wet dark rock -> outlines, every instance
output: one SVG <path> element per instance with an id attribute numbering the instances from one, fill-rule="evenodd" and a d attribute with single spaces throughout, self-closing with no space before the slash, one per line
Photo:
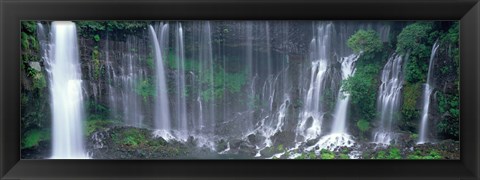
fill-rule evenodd
<path id="1" fill-rule="evenodd" d="M 222 139 L 216 143 L 216 150 L 217 152 L 221 152 L 227 149 L 228 147 L 228 146 L 227 142 L 223 139 Z"/>
<path id="2" fill-rule="evenodd" d="M 278 132 L 271 138 L 273 142 L 274 146 L 278 146 L 280 145 L 286 148 L 287 147 L 293 147 L 294 145 L 295 133 L 291 131 L 280 131 L 282 132 Z"/>
<path id="3" fill-rule="evenodd" d="M 255 144 L 257 143 L 259 139 L 257 139 L 255 134 L 251 134 L 247 136 L 248 139 L 250 143 Z"/>
<path id="4" fill-rule="evenodd" d="M 307 141 L 305 145 L 308 146 L 312 146 L 318 142 L 318 139 L 311 139 Z"/>

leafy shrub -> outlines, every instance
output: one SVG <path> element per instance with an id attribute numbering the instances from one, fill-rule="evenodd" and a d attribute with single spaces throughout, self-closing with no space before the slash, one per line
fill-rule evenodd
<path id="1" fill-rule="evenodd" d="M 348 39 L 347 44 L 353 51 L 357 53 L 362 52 L 370 54 L 371 53 L 380 51 L 382 48 L 382 43 L 380 39 L 378 34 L 373 30 L 359 30 Z"/>
<path id="2" fill-rule="evenodd" d="M 389 152 L 389 156 L 388 154 L 387 159 L 401 159 L 400 150 L 397 148 L 391 148 Z"/>
<path id="3" fill-rule="evenodd" d="M 97 42 L 101 41 L 100 40 L 100 35 L 97 34 L 93 36 L 94 40 Z"/>
<path id="4" fill-rule="evenodd" d="M 374 119 L 376 114 L 376 103 L 378 83 L 377 77 L 380 71 L 381 67 L 377 64 L 369 64 L 357 67 L 357 69 L 354 75 L 346 79 L 342 83 L 342 91 L 350 94 L 351 102 L 355 107 L 359 109 L 359 113 L 362 119 L 369 120 Z"/>
<path id="5" fill-rule="evenodd" d="M 382 150 L 383 151 L 378 151 L 377 156 L 376 155 L 375 159 L 387 159 L 386 156 L 387 158 L 386 153 L 386 152 Z"/>
<path id="6" fill-rule="evenodd" d="M 437 129 L 440 133 L 449 138 L 458 139 L 459 135 L 459 114 L 460 116 L 459 107 L 459 97 L 455 95 L 450 95 L 439 92 L 438 91 L 437 96 L 439 112 L 442 114 L 440 122 L 437 125 Z"/>
<path id="7" fill-rule="evenodd" d="M 402 158 L 400 152 L 400 150 L 399 149 L 394 147 L 395 148 L 391 148 L 388 150 L 388 154 L 384 151 L 382 150 L 377 152 L 376 158 L 375 156 L 374 159 L 400 159 Z"/>
<path id="8" fill-rule="evenodd" d="M 340 154 L 339 157 L 341 159 L 350 159 L 350 157 L 346 154 Z"/>
<path id="9" fill-rule="evenodd" d="M 156 92 L 155 87 L 152 83 L 150 79 L 144 79 L 137 83 L 136 88 L 135 86 L 135 91 L 138 95 L 142 97 L 145 102 L 149 101 L 148 100 L 148 98 L 154 97 L 156 96 Z"/>
<path id="10" fill-rule="evenodd" d="M 415 151 L 414 154 L 408 155 L 407 158 L 410 159 L 426 159 L 430 160 L 435 159 L 442 159 L 442 157 L 436 150 L 432 150 L 428 155 L 422 155 L 420 151 Z"/>
<path id="11" fill-rule="evenodd" d="M 333 152 L 326 149 L 322 149 L 320 153 L 322 159 L 333 159 L 335 158 L 335 154 Z"/>
<path id="12" fill-rule="evenodd" d="M 363 133 L 364 133 L 370 129 L 370 123 L 367 121 L 363 119 L 362 119 L 358 121 L 357 124 L 358 129 Z"/>
<path id="13" fill-rule="evenodd" d="M 40 142 L 50 140 L 50 132 L 49 130 L 37 129 L 32 129 L 25 133 L 22 137 L 22 149 L 31 148 L 37 146 Z"/>
<path id="14" fill-rule="evenodd" d="M 406 82 L 413 84 L 416 83 L 422 83 L 426 81 L 426 72 L 427 74 L 428 67 L 425 68 L 424 66 L 423 68 L 418 64 L 422 62 L 417 62 L 417 58 L 410 56 L 411 57 L 406 64 L 405 73 L 405 78 Z M 421 63 L 425 66 L 427 63 L 425 62 Z"/>
<path id="15" fill-rule="evenodd" d="M 428 40 L 428 36 L 431 31 L 432 31 L 433 27 L 433 23 L 429 22 L 416 22 L 405 27 L 400 33 L 397 37 L 397 47 L 396 51 L 404 54 L 408 52 L 409 51 L 413 51 L 413 54 L 417 54 L 416 52 L 425 48 L 425 44 L 424 43 Z"/>
<path id="16" fill-rule="evenodd" d="M 47 86 L 47 82 L 45 76 L 42 72 L 34 70 L 33 68 L 28 68 L 36 72 L 34 73 L 33 78 L 33 87 L 34 89 L 38 89 L 40 90 L 46 87 Z"/>

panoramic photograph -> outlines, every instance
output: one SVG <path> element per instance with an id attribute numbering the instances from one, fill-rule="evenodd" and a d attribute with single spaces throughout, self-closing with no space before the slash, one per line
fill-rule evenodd
<path id="1" fill-rule="evenodd" d="M 21 57 L 20 61 L 21 99 L 21 159 L 180 159 L 276 159 L 343 160 L 350 159 L 373 160 L 460 160 L 460 78 L 459 21 L 312 21 L 308 20 L 280 21 L 247 20 L 231 21 L 226 20 L 152 21 L 83 21 L 21 21 Z"/>

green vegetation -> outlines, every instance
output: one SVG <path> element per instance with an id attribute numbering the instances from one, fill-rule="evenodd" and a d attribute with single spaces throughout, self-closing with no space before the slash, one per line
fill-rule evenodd
<path id="1" fill-rule="evenodd" d="M 427 155 L 422 155 L 422 153 L 418 150 L 413 153 L 415 154 L 411 154 L 406 157 L 409 159 L 424 159 L 428 160 L 437 159 L 442 159 L 442 156 L 435 150 L 429 151 L 431 152 Z"/>
<path id="2" fill-rule="evenodd" d="M 368 54 L 380 51 L 383 48 L 382 43 L 377 33 L 373 30 L 359 30 L 349 38 L 347 44 L 355 53 L 358 53 L 363 52 Z"/>
<path id="3" fill-rule="evenodd" d="M 213 72 L 209 71 L 205 72 L 205 75 L 201 82 L 205 88 L 202 89 L 201 96 L 203 100 L 209 101 L 214 99 L 214 98 L 218 99 L 222 98 L 226 89 L 230 93 L 239 93 L 246 82 L 246 77 L 244 73 L 227 73 L 221 68 L 216 68 L 219 69 Z M 213 76 L 209 75 L 213 73 Z"/>
<path id="4" fill-rule="evenodd" d="M 135 88 L 135 92 L 140 96 L 142 97 L 145 102 L 147 102 L 149 98 L 151 98 L 156 96 L 156 89 L 154 84 L 153 84 L 151 79 L 145 79 L 138 82 Z"/>
<path id="5" fill-rule="evenodd" d="M 117 144 L 120 144 L 126 147 L 135 148 L 139 147 L 140 146 L 146 145 L 148 142 L 146 138 L 146 134 L 142 131 L 140 129 L 132 128 L 131 129 L 127 129 L 121 133 L 112 134 L 113 141 Z"/>
<path id="6" fill-rule="evenodd" d="M 22 61 L 21 66 L 27 74 L 33 81 L 33 87 L 40 90 L 46 86 L 46 81 L 44 77 L 43 73 L 33 68 L 28 64 L 31 62 L 36 62 L 40 61 L 39 50 L 40 52 L 40 45 L 37 39 L 36 33 L 36 29 L 37 25 L 35 21 L 22 21 L 21 26 L 22 31 L 21 34 L 21 49 L 22 47 L 21 56 Z"/>
<path id="7" fill-rule="evenodd" d="M 87 123 L 86 131 L 85 135 L 88 136 L 90 136 L 92 133 L 103 129 L 109 125 L 113 124 L 113 121 L 99 120 L 88 120 Z"/>
<path id="8" fill-rule="evenodd" d="M 321 159 L 335 159 L 335 155 L 334 152 L 330 151 L 326 149 L 322 149 L 320 152 Z"/>
<path id="9" fill-rule="evenodd" d="M 99 42 L 100 40 L 100 36 L 97 34 L 93 36 L 93 39 L 96 41 L 94 42 Z"/>
<path id="10" fill-rule="evenodd" d="M 376 105 L 378 87 L 380 83 L 378 78 L 387 56 L 386 52 L 382 51 L 383 45 L 377 33 L 372 30 L 364 31 L 366 30 L 359 30 L 348 39 L 347 45 L 357 53 L 362 52 L 356 63 L 356 70 L 353 76 L 349 77 L 342 82 L 342 90 L 346 93 L 350 94 L 350 100 L 352 107 L 351 119 L 357 120 L 357 127 L 363 136 L 370 128 L 370 124 L 376 117 L 377 112 Z"/>
<path id="11" fill-rule="evenodd" d="M 399 123 L 405 129 L 413 131 L 414 127 L 415 129 L 417 124 L 419 117 L 420 119 L 420 112 L 421 110 L 417 108 L 417 102 L 420 98 L 421 100 L 422 92 L 422 85 L 421 83 L 417 83 L 413 84 L 408 83 L 404 85 L 404 89 L 403 102 L 401 109 L 402 117 Z"/>
<path id="12" fill-rule="evenodd" d="M 75 21 L 77 26 L 77 30 L 80 35 L 84 37 L 89 38 L 96 42 L 100 41 L 105 32 L 118 32 L 119 34 L 123 34 L 123 36 L 115 38 L 125 38 L 127 35 L 136 33 L 142 31 L 146 30 L 149 23 L 148 21 Z"/>
<path id="13" fill-rule="evenodd" d="M 428 36 L 433 28 L 433 23 L 429 22 L 416 22 L 405 27 L 400 33 L 397 38 L 397 47 L 396 51 L 405 54 L 409 51 L 413 54 L 419 54 L 424 55 L 424 57 L 429 55 L 428 51 L 432 48 L 428 48 L 425 44 L 429 37 Z"/>
<path id="14" fill-rule="evenodd" d="M 382 150 L 378 151 L 376 155 L 377 156 L 372 159 L 401 159 L 402 157 L 399 149 L 394 147 L 395 148 L 390 148 L 388 151 L 388 153 Z"/>
<path id="15" fill-rule="evenodd" d="M 200 65 L 199 66 L 198 60 L 195 60 L 186 58 L 185 60 L 184 58 L 184 64 L 183 68 L 185 72 L 187 72 L 191 71 L 198 74 Z M 167 67 L 171 69 L 177 69 L 180 68 L 176 66 L 178 66 L 175 53 L 171 52 L 170 52 L 167 57 L 166 62 Z"/>
<path id="16" fill-rule="evenodd" d="M 370 129 L 370 123 L 367 121 L 363 119 L 359 120 L 356 124 L 359 130 L 363 133 L 364 133 Z"/>
<path id="17" fill-rule="evenodd" d="M 339 159 L 350 159 L 350 157 L 346 154 L 339 154 Z"/>
<path id="18" fill-rule="evenodd" d="M 316 156 L 315 152 L 311 151 L 313 152 L 305 152 L 300 154 L 300 156 L 299 156 L 294 159 L 317 159 L 317 154 Z"/>
<path id="19" fill-rule="evenodd" d="M 188 59 L 184 59 L 184 69 L 185 73 L 192 72 L 196 74 L 200 77 L 200 82 L 202 87 L 201 96 L 203 100 L 208 101 L 215 99 L 213 98 L 219 99 L 223 97 L 225 93 L 237 93 L 241 92 L 242 88 L 246 82 L 246 76 L 244 72 L 226 72 L 222 67 L 218 66 L 214 66 L 212 71 L 212 68 L 203 69 L 200 73 L 200 65 L 198 60 Z M 171 69 L 178 69 L 176 59 L 176 55 L 170 51 L 166 60 L 167 67 Z M 186 96 L 190 95 L 187 92 Z M 187 86 L 187 91 L 189 89 Z"/>
<path id="20" fill-rule="evenodd" d="M 459 96 L 444 94 L 439 92 L 437 95 L 438 105 L 439 109 L 439 113 L 442 114 L 442 118 L 440 122 L 437 124 L 437 128 L 440 133 L 449 138 L 456 139 L 460 138 L 459 137 L 459 118 L 460 114 L 459 109 Z"/>
<path id="21" fill-rule="evenodd" d="M 36 89 L 42 89 L 46 87 L 47 86 L 47 82 L 45 77 L 43 73 L 39 71 L 34 70 L 35 72 L 33 76 L 32 75 L 33 79 L 33 88 Z"/>
<path id="22" fill-rule="evenodd" d="M 342 82 L 342 90 L 347 93 L 349 93 L 351 98 L 351 102 L 354 107 L 354 111 L 359 114 L 359 118 L 365 120 L 370 121 L 374 119 L 376 115 L 376 103 L 378 87 L 379 83 L 377 78 L 381 70 L 381 66 L 377 63 L 371 63 L 367 64 L 359 62 L 357 66 L 357 69 L 354 75 L 348 78 Z M 362 56 L 358 61 L 363 61 Z"/>
<path id="23" fill-rule="evenodd" d="M 151 69 L 155 69 L 155 65 L 154 58 L 150 55 L 149 55 L 146 60 L 147 66 Z"/>
<path id="24" fill-rule="evenodd" d="M 92 56 L 93 70 L 93 75 L 95 79 L 99 79 L 101 75 L 102 71 L 102 67 L 99 58 L 100 60 L 100 53 L 98 47 L 99 46 L 95 46 L 92 52 Z"/>
<path id="25" fill-rule="evenodd" d="M 31 148 L 39 145 L 40 142 L 50 140 L 50 137 L 51 133 L 49 130 L 31 129 L 33 130 L 30 130 L 23 135 L 22 142 L 22 149 Z"/>
<path id="26" fill-rule="evenodd" d="M 48 141 L 50 138 L 50 132 L 48 128 L 50 124 L 48 118 L 50 114 L 48 102 L 49 97 L 45 95 L 47 84 L 46 76 L 41 66 L 40 45 L 37 36 L 37 23 L 34 21 L 21 21 L 21 57 L 20 66 L 21 70 L 24 75 L 21 79 L 22 84 L 21 107 L 21 128 L 22 134 L 21 145 L 22 149 L 36 147 L 41 141 Z M 33 68 L 38 65 L 42 69 Z"/>

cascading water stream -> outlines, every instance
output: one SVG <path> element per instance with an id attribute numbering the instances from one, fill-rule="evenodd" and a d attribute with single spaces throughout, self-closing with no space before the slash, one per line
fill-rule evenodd
<path id="1" fill-rule="evenodd" d="M 398 118 L 394 115 L 399 109 L 401 98 L 401 94 L 403 85 L 403 66 L 404 58 L 402 55 L 392 54 L 383 69 L 381 77 L 381 84 L 379 90 L 379 95 L 377 101 L 377 112 L 379 112 L 379 126 L 373 137 L 375 143 L 380 144 L 389 145 L 391 141 L 395 139 L 395 135 L 393 127 L 394 123 Z"/>
<path id="2" fill-rule="evenodd" d="M 423 107 L 421 116 L 421 120 L 419 138 L 417 144 L 422 144 L 428 142 L 427 134 L 428 130 L 428 119 L 429 115 L 430 99 L 431 94 L 433 90 L 431 79 L 431 74 L 433 70 L 435 56 L 439 46 L 438 42 L 439 41 L 435 42 L 432 48 L 429 64 L 429 67 L 427 76 L 427 80 L 424 88 L 423 97 Z"/>
<path id="3" fill-rule="evenodd" d="M 183 29 L 181 23 L 178 23 L 176 27 L 175 45 L 177 74 L 176 81 L 176 111 L 177 129 L 181 134 L 182 137 L 186 137 L 189 132 L 187 120 L 187 108 L 186 104 L 185 73 L 185 59 L 184 46 Z"/>
<path id="4" fill-rule="evenodd" d="M 332 124 L 332 129 L 330 133 L 320 138 L 320 139 L 315 145 L 305 148 L 310 151 L 318 147 L 317 153 L 319 153 L 321 149 L 328 149 L 333 151 L 338 147 L 349 147 L 353 146 L 354 141 L 351 135 L 348 134 L 346 130 L 346 124 L 348 112 L 348 106 L 350 95 L 342 91 L 340 87 L 338 94 L 337 100 L 333 116 L 334 120 Z M 352 55 L 342 58 L 341 68 L 342 70 L 342 81 L 353 75 L 354 71 L 354 62 L 358 59 L 359 55 L 353 54 Z"/>
<path id="5" fill-rule="evenodd" d="M 321 106 L 320 99 L 323 94 L 324 88 L 324 80 L 327 69 L 329 54 L 327 54 L 329 50 L 329 45 L 331 42 L 331 35 L 333 31 L 333 24 L 329 23 L 327 24 L 323 24 L 318 27 L 318 32 L 317 36 L 312 39 L 310 46 L 310 57 L 312 61 L 311 65 L 310 80 L 309 87 L 305 99 L 304 111 L 300 113 L 300 122 L 297 128 L 297 136 L 299 135 L 307 140 L 317 138 L 321 133 L 321 127 L 323 119 L 324 112 Z"/>
<path id="6" fill-rule="evenodd" d="M 199 52 L 198 54 L 201 66 L 199 66 L 199 74 L 200 72 L 199 81 L 199 90 L 203 89 L 201 83 L 207 81 L 208 79 L 207 92 L 213 95 L 214 93 L 214 67 L 212 47 L 211 26 L 209 21 L 200 24 L 198 29 L 200 30 L 199 37 Z M 199 113 L 197 118 L 198 122 L 198 128 L 199 133 L 213 134 L 214 129 L 216 120 L 215 117 L 215 102 L 214 97 L 206 102 L 202 99 L 201 94 L 199 91 L 197 98 Z M 206 113 L 203 111 L 207 111 Z"/>
<path id="7" fill-rule="evenodd" d="M 83 159 L 88 158 L 85 151 L 83 128 L 84 127 L 83 120 L 84 119 L 82 83 L 77 40 L 76 25 L 72 22 L 56 21 L 52 23 L 50 53 L 47 59 L 50 83 L 51 100 L 53 120 L 52 122 L 53 130 L 52 142 L 53 146 L 51 159 Z"/>
<path id="8" fill-rule="evenodd" d="M 170 115 L 168 95 L 168 88 L 166 83 L 164 63 L 164 57 L 165 57 L 162 53 L 162 49 L 165 48 L 160 46 L 161 42 L 168 41 L 165 34 L 168 34 L 168 24 L 163 24 L 159 33 L 160 38 L 159 39 L 153 27 L 149 26 L 150 33 L 151 33 L 154 50 L 155 61 L 156 67 L 156 93 L 157 95 L 155 101 L 154 119 L 154 123 L 155 129 L 162 131 L 165 133 L 170 133 L 171 128 L 170 121 Z"/>
<path id="9" fill-rule="evenodd" d="M 333 115 L 335 119 L 332 127 L 332 131 L 331 134 L 338 133 L 345 133 L 346 131 L 346 126 L 348 107 L 349 100 L 351 95 L 342 91 L 341 87 L 338 93 L 337 101 L 334 113 L 334 115 Z M 344 58 L 343 59 L 342 57 L 343 61 L 341 65 L 342 69 L 342 80 L 344 80 L 353 75 L 354 71 L 354 64 L 357 59 L 358 59 L 359 55 L 353 54 L 349 56 Z"/>

